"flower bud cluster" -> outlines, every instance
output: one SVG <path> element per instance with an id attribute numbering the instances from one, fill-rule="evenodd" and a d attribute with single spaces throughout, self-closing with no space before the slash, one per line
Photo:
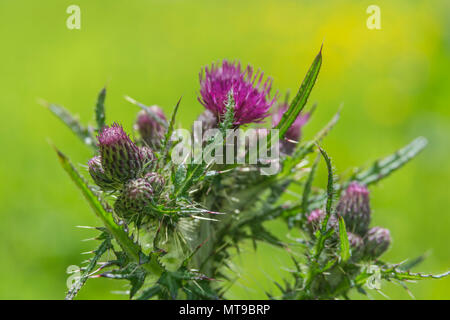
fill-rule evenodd
<path id="1" fill-rule="evenodd" d="M 389 247 L 391 242 L 390 233 L 388 229 L 377 227 L 369 228 L 371 218 L 371 214 L 368 189 L 363 185 L 356 182 L 351 182 L 341 196 L 336 207 L 336 214 L 343 217 L 346 227 L 348 238 L 352 252 L 352 260 L 367 259 L 375 259 L 382 255 Z M 307 218 L 307 228 L 311 235 L 314 235 L 320 227 L 325 217 L 325 212 L 319 208 L 310 212 Z M 336 216 L 332 215 L 329 220 L 328 225 L 338 230 L 338 225 Z"/>
<path id="2" fill-rule="evenodd" d="M 104 191 L 114 191 L 118 192 L 118 196 L 114 206 L 116 213 L 125 218 L 137 214 L 149 212 L 149 205 L 154 199 L 161 192 L 164 185 L 164 180 L 158 173 L 151 171 L 155 169 L 156 162 L 156 158 L 151 148 L 147 146 L 139 147 L 133 142 L 120 125 L 115 124 L 103 128 L 99 133 L 98 138 L 99 155 L 93 157 L 88 163 L 89 173 L 96 184 Z"/>

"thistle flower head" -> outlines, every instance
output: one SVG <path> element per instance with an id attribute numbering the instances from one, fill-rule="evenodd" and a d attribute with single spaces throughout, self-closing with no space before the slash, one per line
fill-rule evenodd
<path id="1" fill-rule="evenodd" d="M 237 126 L 249 123 L 260 122 L 269 115 L 268 111 L 275 101 L 275 98 L 271 99 L 269 97 L 272 81 L 271 79 L 267 79 L 262 83 L 263 77 L 263 73 L 258 71 L 255 73 L 252 67 L 248 66 L 245 70 L 242 70 L 240 63 L 234 63 L 224 60 L 221 65 L 212 64 L 210 68 L 206 67 L 200 73 L 200 83 L 201 87 L 199 101 L 207 109 L 211 111 L 216 115 L 217 119 L 221 120 L 226 111 L 226 104 L 228 100 L 228 93 L 232 90 L 235 104 L 234 109 L 234 119 L 233 124 Z"/>
<path id="2" fill-rule="evenodd" d="M 129 180 L 124 186 L 122 191 L 120 195 L 117 199 L 114 206 L 116 212 L 123 217 L 127 217 L 135 214 L 139 214 L 143 213 L 146 208 L 151 201 L 153 197 L 153 189 L 148 179 L 142 178 L 137 179 Z"/>
<path id="3" fill-rule="evenodd" d="M 106 174 L 102 165 L 100 156 L 95 156 L 89 160 L 88 163 L 88 169 L 91 176 L 94 181 L 101 189 L 106 190 L 111 190 L 115 189 L 115 184 L 111 177 Z"/>
<path id="4" fill-rule="evenodd" d="M 391 238 L 389 230 L 384 228 L 378 227 L 374 227 L 369 229 L 364 239 L 365 243 L 365 256 L 374 259 L 380 256 L 388 249 L 391 242 Z"/>
<path id="5" fill-rule="evenodd" d="M 347 228 L 349 231 L 354 232 L 363 236 L 367 232 L 371 218 L 371 213 L 369 199 L 369 190 L 364 186 L 355 181 L 350 183 L 350 184 L 344 192 L 339 201 L 336 208 L 337 212 L 343 217 Z"/>
<path id="6" fill-rule="evenodd" d="M 137 121 L 136 119 L 135 129 L 140 133 L 141 137 L 145 143 L 150 147 L 155 149 L 159 149 L 160 147 L 166 131 L 164 125 L 159 122 L 154 118 L 147 113 L 147 112 L 143 110 L 138 113 Z M 161 120 L 166 121 L 166 118 L 162 109 L 157 106 L 149 107 L 150 111 L 157 115 Z"/>
<path id="7" fill-rule="evenodd" d="M 203 133 L 204 132 L 208 130 L 213 128 L 217 128 L 217 122 L 218 124 L 217 116 L 211 111 L 207 109 L 199 115 L 196 121 L 197 121 L 201 122 L 202 126 L 201 125 Z"/>
<path id="8" fill-rule="evenodd" d="M 364 241 L 362 237 L 356 234 L 349 232 L 347 232 L 347 234 L 351 250 L 352 250 L 352 260 L 356 261 L 360 259 L 363 255 L 364 251 Z"/>
<path id="9" fill-rule="evenodd" d="M 285 139 L 281 140 L 280 144 L 281 148 L 281 152 L 288 154 L 292 154 L 295 148 L 296 144 L 301 138 L 302 128 L 308 121 L 310 117 L 310 113 L 306 113 L 302 114 L 299 114 L 296 119 L 291 126 L 287 131 L 285 135 Z M 273 126 L 278 125 L 283 115 L 288 109 L 288 103 L 284 103 L 272 114 L 272 122 Z"/>
<path id="10" fill-rule="evenodd" d="M 144 177 L 150 184 L 155 194 L 160 193 L 163 188 L 165 184 L 165 181 L 163 177 L 159 174 L 155 172 L 148 172 Z"/>
<path id="11" fill-rule="evenodd" d="M 153 169 L 155 165 L 156 159 L 156 158 L 152 150 L 148 147 L 144 146 L 145 147 L 141 147 L 140 150 L 141 156 L 143 160 L 143 167 L 145 171 L 148 171 Z"/>
<path id="12" fill-rule="evenodd" d="M 110 127 L 106 126 L 101 131 L 98 137 L 100 154 L 101 156 L 101 163 L 106 174 L 116 181 L 125 182 L 130 179 L 137 177 L 143 167 L 143 157 L 139 149 L 131 140 L 120 125 L 114 124 Z"/>
<path id="13" fill-rule="evenodd" d="M 319 229 L 320 229 L 322 222 L 326 215 L 326 213 L 321 209 L 316 209 L 312 211 L 311 212 L 307 218 L 307 228 L 311 235 L 312 235 Z"/>

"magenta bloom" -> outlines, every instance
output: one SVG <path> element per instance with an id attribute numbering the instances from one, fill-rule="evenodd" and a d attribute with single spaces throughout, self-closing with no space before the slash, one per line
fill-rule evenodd
<path id="1" fill-rule="evenodd" d="M 210 68 L 206 67 L 201 72 L 199 77 L 201 87 L 199 101 L 205 108 L 213 112 L 219 120 L 225 113 L 228 94 L 232 89 L 235 102 L 235 115 L 233 124 L 237 126 L 254 122 L 260 122 L 269 115 L 268 111 L 275 101 L 275 96 L 271 101 L 269 97 L 272 81 L 269 77 L 262 85 L 263 73 L 258 71 L 254 73 L 253 67 L 249 66 L 242 71 L 240 63 L 231 63 L 224 59 L 221 65 L 212 64 Z"/>

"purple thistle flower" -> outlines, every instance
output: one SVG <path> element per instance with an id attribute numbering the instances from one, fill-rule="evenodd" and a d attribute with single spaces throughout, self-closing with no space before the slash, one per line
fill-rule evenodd
<path id="1" fill-rule="evenodd" d="M 125 182 L 130 179 L 136 178 L 143 168 L 144 162 L 143 155 L 140 150 L 131 140 L 120 125 L 115 123 L 110 127 L 107 126 L 103 128 L 98 136 L 99 146 L 101 158 L 101 162 L 105 172 L 109 176 L 114 180 L 120 182 Z"/>
<path id="2" fill-rule="evenodd" d="M 93 158 L 89 160 L 88 165 L 88 169 L 91 176 L 94 181 L 101 189 L 106 190 L 111 190 L 116 189 L 115 183 L 111 177 L 105 173 L 104 169 L 101 162 L 101 157 L 99 156 L 94 156 Z"/>
<path id="3" fill-rule="evenodd" d="M 389 230 L 384 228 L 378 227 L 374 227 L 369 229 L 364 239 L 365 241 L 365 253 L 366 257 L 374 259 L 382 255 L 388 248 L 391 242 L 391 238 Z"/>
<path id="4" fill-rule="evenodd" d="M 139 178 L 137 179 L 129 180 L 124 186 L 122 191 L 115 203 L 114 206 L 116 213 L 123 217 L 127 217 L 131 215 L 143 213 L 148 205 L 151 201 L 153 197 L 153 189 L 148 179 L 144 178 Z"/>
<path id="5" fill-rule="evenodd" d="M 221 65 L 212 64 L 210 68 L 206 67 L 200 73 L 199 78 L 201 87 L 199 101 L 205 108 L 213 112 L 220 121 L 226 111 L 226 103 L 228 100 L 228 93 L 232 90 L 235 103 L 233 124 L 237 126 L 249 123 L 260 122 L 269 115 L 268 111 L 275 101 L 275 96 L 271 101 L 269 97 L 272 81 L 269 77 L 262 85 L 263 73 L 258 71 L 255 74 L 253 69 L 250 65 L 244 70 L 241 69 L 240 63 L 232 63 L 224 59 Z"/>
<path id="6" fill-rule="evenodd" d="M 280 141 L 281 151 L 286 154 L 292 154 L 295 148 L 296 144 L 301 138 L 302 128 L 308 121 L 310 117 L 310 112 L 303 114 L 299 114 L 296 119 L 287 131 L 285 135 L 285 139 Z M 284 102 L 272 116 L 272 122 L 273 126 L 278 125 L 283 115 L 288 109 L 288 104 Z"/>
<path id="7" fill-rule="evenodd" d="M 166 132 L 166 128 L 160 123 L 149 115 L 146 111 L 143 110 L 138 113 L 138 115 L 135 126 L 136 130 L 140 133 L 141 137 L 148 146 L 154 149 L 159 149 L 164 138 Z M 151 106 L 149 109 L 158 116 L 161 120 L 166 121 L 166 118 L 161 108 L 157 106 Z"/>
<path id="8" fill-rule="evenodd" d="M 353 181 L 349 185 L 340 199 L 335 210 L 344 218 L 347 230 L 364 236 L 368 229 L 371 218 L 371 214 L 369 198 L 369 191 L 365 186 Z"/>

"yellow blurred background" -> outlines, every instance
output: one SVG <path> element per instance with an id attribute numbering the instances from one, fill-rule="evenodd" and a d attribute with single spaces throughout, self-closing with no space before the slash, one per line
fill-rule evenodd
<path id="1" fill-rule="evenodd" d="M 0 107 L 0 138 L 2 154 L 0 158 L 0 251 L 0 299 L 62 299 L 66 290 L 66 266 L 79 264 L 87 258 L 79 253 L 93 249 L 94 243 L 80 241 L 94 235 L 91 231 L 74 228 L 78 225 L 99 225 L 80 194 L 60 167 L 48 139 L 83 167 L 91 154 L 64 126 L 36 101 L 41 98 L 64 105 L 86 122 L 93 120 L 93 109 L 98 91 L 107 84 L 107 122 L 120 121 L 129 131 L 138 110 L 123 99 L 126 94 L 147 104 L 159 104 L 169 115 L 179 96 L 183 97 L 178 120 L 187 129 L 203 108 L 196 100 L 198 90 L 198 73 L 201 67 L 223 58 L 238 59 L 245 64 L 250 63 L 274 78 L 274 89 L 283 93 L 288 89 L 296 90 L 320 46 L 324 42 L 324 63 L 310 101 L 318 101 L 318 109 L 303 133 L 309 138 L 344 104 L 341 121 L 323 145 L 332 157 L 338 174 L 388 154 L 421 134 L 429 139 L 429 145 L 423 153 L 399 172 L 372 188 L 373 224 L 390 228 L 394 241 L 384 259 L 395 263 L 431 250 L 430 255 L 418 270 L 437 273 L 450 269 L 450 194 L 449 190 L 450 80 L 450 2 L 443 0 L 418 1 L 404 0 L 339 1 L 197 0 L 111 1 L 75 0 L 44 1 L 2 0 L 0 4 Z M 256 255 L 249 246 L 235 261 L 240 277 L 229 293 L 228 298 L 265 298 L 265 291 L 278 294 L 273 282 L 288 276 L 283 267 L 291 265 L 288 255 L 283 251 L 262 245 Z M 125 283 L 96 279 L 89 281 L 78 298 L 124 299 L 115 291 L 123 291 Z M 442 280 L 428 280 L 410 286 L 417 299 L 450 299 L 450 278 Z M 77 4 L 81 10 L 81 30 L 69 30 L 66 26 L 67 6 Z M 368 6 L 374 4 L 381 8 L 381 30 L 369 30 L 366 25 Z M 408 294 L 398 286 L 386 283 L 381 290 L 393 299 L 409 299 Z M 288 231 L 281 223 L 275 222 L 269 226 L 278 235 Z M 385 299 L 380 294 L 371 291 L 372 298 Z M 323 174 L 315 184 L 324 186 Z"/>

